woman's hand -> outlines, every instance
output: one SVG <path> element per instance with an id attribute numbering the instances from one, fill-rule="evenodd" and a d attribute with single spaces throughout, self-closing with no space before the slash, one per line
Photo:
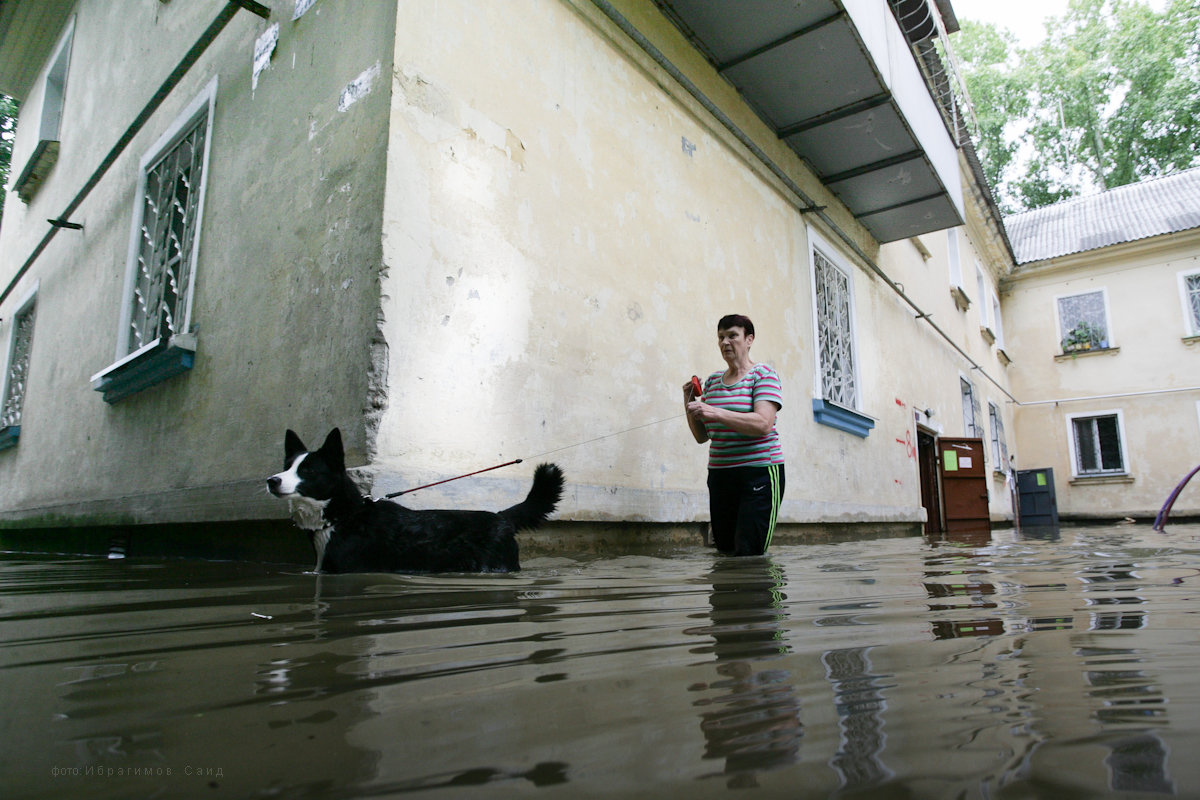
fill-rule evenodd
<path id="1" fill-rule="evenodd" d="M 702 444 L 708 441 L 708 435 L 701 415 L 701 407 L 711 408 L 697 398 L 693 384 L 691 380 L 683 386 L 683 393 L 689 428 L 696 442 Z"/>
<path id="2" fill-rule="evenodd" d="M 774 426 L 778 408 L 772 401 L 757 401 L 750 412 L 738 412 L 728 410 L 699 401 L 694 401 L 686 404 L 690 425 L 694 419 L 702 428 L 706 422 L 719 422 L 724 426 L 739 433 L 751 436 L 766 436 Z"/>

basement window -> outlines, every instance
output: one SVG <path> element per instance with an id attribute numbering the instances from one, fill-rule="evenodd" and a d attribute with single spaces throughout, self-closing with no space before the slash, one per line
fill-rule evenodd
<path id="1" fill-rule="evenodd" d="M 8 350 L 8 356 L 4 373 L 0 409 L 0 450 L 15 446 L 19 438 L 27 387 L 36 307 L 36 289 L 20 306 L 13 318 Z"/>
<path id="2" fill-rule="evenodd" d="M 102 393 L 106 402 L 113 403 L 193 368 L 197 342 L 191 317 L 197 249 L 200 236 L 204 191 L 217 82 L 215 78 L 142 159 L 128 263 L 116 362 L 92 378 L 93 389 Z"/>
<path id="3" fill-rule="evenodd" d="M 1125 451 L 1120 412 L 1110 412 L 1091 416 L 1074 415 L 1068 416 L 1072 436 L 1069 441 L 1075 475 L 1079 477 L 1089 477 L 1126 474 L 1127 470 L 1123 455 Z"/>

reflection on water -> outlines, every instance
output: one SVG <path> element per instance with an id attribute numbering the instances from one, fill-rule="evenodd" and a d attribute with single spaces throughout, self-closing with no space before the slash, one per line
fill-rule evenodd
<path id="1" fill-rule="evenodd" d="M 1200 682 L 1193 677 L 1200 644 L 1195 616 L 1200 583 L 1200 526 L 1176 525 L 1164 535 L 1133 525 L 944 539 L 900 539 L 774 548 L 770 556 L 731 560 L 698 548 L 649 557 L 533 558 L 521 574 L 491 576 L 314 575 L 246 564 L 91 560 L 12 555 L 0 558 L 0 682 L 7 702 L 1 721 L 0 778 L 5 797 L 387 797 L 427 793 L 434 797 L 722 796 L 732 789 L 786 797 L 1200 797 Z"/>
<path id="2" fill-rule="evenodd" d="M 803 729 L 798 701 L 790 672 L 778 660 L 792 650 L 784 639 L 783 624 L 786 619 L 783 570 L 768 556 L 748 558 L 718 558 L 703 580 L 711 586 L 709 624 L 686 629 L 684 633 L 703 637 L 711 643 L 691 649 L 693 653 L 715 655 L 719 679 L 691 685 L 690 690 L 706 694 L 692 704 L 702 710 L 700 728 L 706 740 L 704 759 L 722 759 L 730 788 L 756 787 L 755 773 L 779 768 L 797 761 Z"/>

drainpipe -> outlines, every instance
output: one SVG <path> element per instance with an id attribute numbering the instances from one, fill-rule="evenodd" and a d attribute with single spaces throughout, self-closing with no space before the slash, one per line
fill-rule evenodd
<path id="1" fill-rule="evenodd" d="M 119 139 L 87 181 L 58 217 L 48 220 L 50 228 L 0 295 L 0 304 L 8 297 L 22 278 L 61 229 L 81 229 L 81 225 L 69 222 L 69 217 L 73 214 L 166 98 L 193 66 L 211 43 L 240 9 L 244 9 L 264 19 L 269 19 L 270 9 L 255 0 L 230 0 L 224 8 L 192 46 Z"/>
<path id="2" fill-rule="evenodd" d="M 817 205 L 790 176 L 727 115 L 710 100 L 694 83 L 607 0 L 590 0 L 603 14 L 642 49 L 730 133 L 804 204 L 799 213 L 814 213 L 870 270 L 884 281 L 916 314 L 916 319 L 923 320 L 977 371 L 1015 403 L 1020 403 L 1008 390 L 982 368 L 905 293 L 904 288 L 889 277 L 825 211 L 825 207 Z"/>

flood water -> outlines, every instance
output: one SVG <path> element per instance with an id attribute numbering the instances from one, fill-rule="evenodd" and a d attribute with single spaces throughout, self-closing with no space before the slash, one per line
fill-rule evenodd
<path id="1" fill-rule="evenodd" d="M 1038 539 L 1005 529 L 985 541 L 935 542 L 920 538 L 774 547 L 768 557 L 734 560 L 697 547 L 648 556 L 527 558 L 520 574 L 479 576 L 315 575 L 276 566 L 196 561 L 105 560 L 14 554 L 0 555 L 0 795 L 6 798 L 308 797 L 710 797 L 741 789 L 760 797 L 1050 798 L 1200 796 L 1200 641 L 1196 613 L 1200 590 L 1200 525 L 1064 528 Z"/>

